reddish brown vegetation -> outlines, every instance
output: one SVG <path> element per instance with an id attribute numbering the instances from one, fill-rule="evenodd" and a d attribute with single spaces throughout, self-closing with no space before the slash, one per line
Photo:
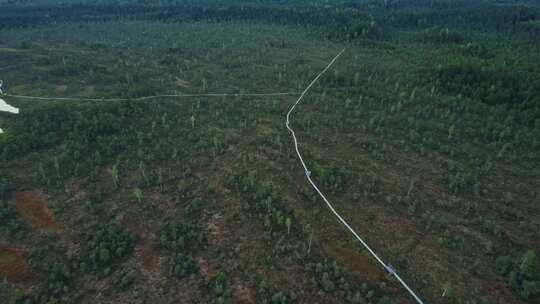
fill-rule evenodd
<path id="1" fill-rule="evenodd" d="M 30 225 L 36 229 L 53 231 L 57 229 L 52 212 L 47 206 L 43 197 L 43 195 L 36 192 L 29 192 L 18 192 L 15 194 L 16 208 L 21 217 Z"/>
<path id="2" fill-rule="evenodd" d="M 24 251 L 2 244 L 0 244 L 0 278 L 6 278 L 10 282 L 16 284 L 28 285 L 32 284 L 33 280 L 32 274 L 29 270 L 27 265 L 24 259 Z"/>

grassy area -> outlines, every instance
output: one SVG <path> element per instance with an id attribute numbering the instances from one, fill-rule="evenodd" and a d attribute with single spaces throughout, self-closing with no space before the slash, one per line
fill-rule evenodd
<path id="1" fill-rule="evenodd" d="M 194 15 L 204 4 L 189 4 L 189 21 L 171 17 L 169 3 L 154 6 L 144 15 L 138 5 L 119 16 L 105 8 L 71 8 L 82 20 L 67 20 L 57 11 L 60 22 L 40 22 L 33 27 L 4 26 L 0 31 L 0 71 L 7 93 L 33 96 L 132 97 L 177 93 L 300 92 L 342 47 L 348 49 L 331 70 L 315 86 L 294 114 L 293 125 L 314 178 L 351 225 L 387 260 L 428 303 L 537 303 L 540 292 L 539 264 L 535 262 L 540 232 L 540 82 L 532 6 L 518 22 L 505 16 L 517 8 L 491 10 L 504 17 L 484 22 L 471 12 L 463 23 L 431 19 L 443 10 L 454 12 L 471 8 L 469 4 L 440 1 L 437 8 L 406 3 L 384 8 L 361 2 L 358 7 L 371 10 L 372 18 L 350 5 L 331 10 L 321 1 L 318 5 L 249 3 L 253 10 L 232 5 L 219 11 L 215 2 L 207 4 L 208 16 Z M 306 182 L 285 125 L 285 114 L 296 98 L 284 97 L 166 98 L 150 101 L 37 101 L 4 97 L 7 102 L 21 109 L 21 115 L 0 114 L 0 122 L 6 134 L 0 135 L 0 243 L 23 252 L 32 280 L 0 282 L 0 301 L 46 303 L 50 301 L 92 303 L 118 302 L 233 303 L 411 303 L 411 299 L 341 227 Z M 46 229 L 25 218 L 20 197 L 38 197 L 50 229 Z M 257 18 L 257 8 L 272 13 L 272 18 Z M 24 13 L 10 6 L 8 13 L 32 16 L 33 10 Z M 302 16 L 321 16 L 317 21 L 300 21 Z M 483 2 L 478 9 L 488 15 Z M 331 27 L 320 26 L 331 19 Z"/>

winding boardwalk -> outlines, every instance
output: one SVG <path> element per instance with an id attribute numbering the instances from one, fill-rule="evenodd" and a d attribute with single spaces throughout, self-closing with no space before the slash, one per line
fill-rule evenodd
<path id="1" fill-rule="evenodd" d="M 357 233 L 343 218 L 335 209 L 318 187 L 311 177 L 311 172 L 305 162 L 300 152 L 296 135 L 290 124 L 290 119 L 291 115 L 297 106 L 311 88 L 318 80 L 335 62 L 344 52 L 346 50 L 344 49 L 338 53 L 328 65 L 315 78 L 302 93 L 298 99 L 289 110 L 286 116 L 286 127 L 290 132 L 294 141 L 296 153 L 303 167 L 306 178 L 315 190 L 324 201 L 328 207 L 338 220 L 341 223 L 346 227 L 363 246 L 383 267 L 387 271 L 396 278 L 399 282 L 419 304 L 423 304 L 423 302 L 398 274 L 391 265 L 385 263 L 374 251 Z"/>

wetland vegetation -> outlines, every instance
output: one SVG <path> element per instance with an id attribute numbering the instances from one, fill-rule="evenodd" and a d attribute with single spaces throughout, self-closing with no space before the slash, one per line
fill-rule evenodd
<path id="1" fill-rule="evenodd" d="M 407 281 L 427 303 L 536 303 L 540 302 L 540 73 L 540 8 L 536 1 L 477 0 L 219 1 L 75 1 L 68 4 L 50 0 L 28 1 L 0 1 L 0 77 L 5 95 L 0 98 L 21 111 L 18 115 L 0 112 L 0 237 L 0 303 L 413 303 L 412 299 L 339 224 L 307 182 L 285 125 L 285 115 L 298 96 L 247 96 L 135 99 L 142 96 L 180 94 L 301 92 L 341 49 L 347 49 L 337 63 L 320 79 L 298 107 L 292 123 L 314 179 L 348 221 Z M 25 99 L 14 95 L 96 98 L 100 101 Z"/>

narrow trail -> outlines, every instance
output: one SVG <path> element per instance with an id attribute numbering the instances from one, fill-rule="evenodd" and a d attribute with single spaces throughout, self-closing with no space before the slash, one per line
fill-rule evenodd
<path id="1" fill-rule="evenodd" d="M 218 93 L 196 94 L 182 94 L 160 95 L 145 96 L 141 97 L 127 98 L 95 98 L 73 97 L 44 97 L 30 96 L 20 95 L 4 94 L 0 94 L 2 96 L 20 99 L 36 100 L 57 101 L 119 101 L 148 100 L 162 98 L 176 98 L 199 97 L 253 97 L 276 96 L 295 96 L 300 95 L 300 93 L 290 92 L 285 92 L 281 93 Z"/>
<path id="2" fill-rule="evenodd" d="M 343 224 L 372 256 L 380 263 L 386 271 L 396 278 L 399 282 L 419 304 L 423 304 L 423 302 L 415 292 L 411 289 L 390 264 L 386 264 L 375 252 L 357 233 L 343 218 L 335 209 L 318 187 L 311 177 L 311 172 L 305 162 L 300 152 L 297 138 L 295 132 L 290 125 L 290 119 L 291 115 L 297 106 L 311 88 L 319 79 L 336 61 L 344 52 L 346 50 L 344 49 L 338 53 L 328 65 L 319 73 L 302 93 L 296 102 L 291 107 L 286 116 L 286 127 L 290 132 L 294 141 L 296 153 L 304 169 L 305 176 L 309 182 L 326 204 L 327 206 L 335 216 L 341 224 Z"/>
<path id="3" fill-rule="evenodd" d="M 44 97 L 9 94 L 2 91 L 3 80 L 0 80 L 0 97 L 7 97 L 15 99 L 37 100 L 42 101 L 81 101 L 86 102 L 129 101 L 138 101 L 151 100 L 161 98 L 182 98 L 205 97 L 265 97 L 288 96 L 297 96 L 301 93 L 289 92 L 267 93 L 214 93 L 192 94 L 182 94 L 160 95 L 145 96 L 141 97 L 127 98 L 96 98 L 74 97 Z M 0 112 L 5 111 L 18 114 L 20 110 L 9 105 L 2 99 L 0 99 Z M 0 127 L 0 134 L 5 133 Z"/>

